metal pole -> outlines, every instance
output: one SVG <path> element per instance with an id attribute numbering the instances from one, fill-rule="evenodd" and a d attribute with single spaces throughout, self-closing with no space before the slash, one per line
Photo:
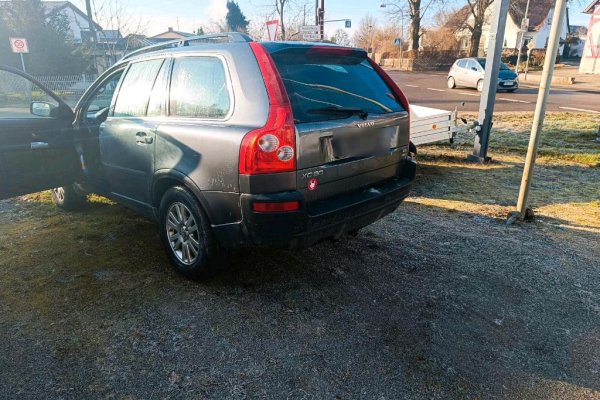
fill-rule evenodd
<path id="1" fill-rule="evenodd" d="M 22 65 L 23 72 L 26 73 L 26 69 L 25 66 L 23 53 L 20 53 L 20 57 Z"/>
<path id="2" fill-rule="evenodd" d="M 531 57 L 532 48 L 527 51 L 527 55 L 528 57 L 526 63 L 524 74 L 524 80 L 528 79 L 527 78 L 528 70 L 529 61 Z"/>
<path id="3" fill-rule="evenodd" d="M 480 103 L 478 122 L 476 129 L 476 133 L 473 154 L 467 157 L 467 161 L 472 162 L 485 162 L 491 160 L 487 155 L 496 95 L 503 43 L 504 36 L 510 0 L 496 0 L 489 38 L 488 51 L 483 82 L 483 88 Z"/>
<path id="4" fill-rule="evenodd" d="M 320 36 L 321 40 L 324 40 L 324 22 L 325 8 L 324 6 L 325 0 L 321 0 L 320 19 L 319 23 L 320 27 Z"/>
<path id="5" fill-rule="evenodd" d="M 319 0 L 315 0 L 315 25 L 319 26 L 319 8 L 318 3 L 319 5 Z"/>
<path id="6" fill-rule="evenodd" d="M 524 33 L 521 29 L 520 35 L 520 39 L 518 43 L 519 48 L 518 51 L 518 55 L 516 69 L 517 76 L 518 76 L 522 47 L 522 43 L 524 35 Z M 521 27 L 522 29 L 523 21 L 528 18 L 527 17 L 529 8 L 530 0 L 528 0 L 526 6 L 526 8 L 523 20 L 521 22 Z"/>
<path id="7" fill-rule="evenodd" d="M 540 137 L 543 124 L 550 87 L 555 64 L 556 55 L 559 48 L 559 44 L 562 26 L 566 11 L 567 0 L 556 0 L 555 12 L 552 24 L 544 65 L 533 122 L 529 145 L 525 163 L 517 206 L 517 211 L 520 215 L 520 218 L 524 218 L 528 219 L 533 218 L 533 212 L 527 210 L 527 204 Z M 555 15 L 558 10 L 558 16 Z"/>

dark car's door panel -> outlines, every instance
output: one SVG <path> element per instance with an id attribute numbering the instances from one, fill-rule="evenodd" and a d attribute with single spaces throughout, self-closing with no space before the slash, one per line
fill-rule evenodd
<path id="1" fill-rule="evenodd" d="M 76 179 L 79 168 L 74 144 L 72 122 L 73 115 L 69 107 L 41 84 L 25 74 L 5 67 L 0 67 L 0 76 L 2 83 L 0 90 L 0 199 L 3 199 L 65 185 L 72 183 Z M 47 104 L 48 114 L 44 116 L 35 116 L 30 106 L 34 104 Z"/>

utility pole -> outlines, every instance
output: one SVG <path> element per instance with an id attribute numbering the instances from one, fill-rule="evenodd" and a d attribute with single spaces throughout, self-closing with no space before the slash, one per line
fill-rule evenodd
<path id="1" fill-rule="evenodd" d="M 315 0 L 315 25 L 319 26 L 319 0 Z"/>
<path id="2" fill-rule="evenodd" d="M 96 35 L 91 5 L 91 0 L 86 0 L 86 10 L 88 19 L 88 23 L 92 41 L 93 41 L 95 45 L 96 41 Z"/>
<path id="3" fill-rule="evenodd" d="M 517 207 L 517 219 L 533 219 L 533 211 L 527 207 L 528 200 L 539 143 L 541 133 L 554 69 L 556 56 L 558 50 L 562 26 L 566 11 L 567 0 L 556 0 L 555 12 L 552 24 L 541 80 L 531 133 L 530 140 L 523 173 Z"/>
<path id="4" fill-rule="evenodd" d="M 484 77 L 482 94 L 481 96 L 478 121 L 475 127 L 477 133 L 474 146 L 473 154 L 467 157 L 467 161 L 472 162 L 485 162 L 491 160 L 487 155 L 495 102 L 504 36 L 510 0 L 496 0 L 494 12 L 492 19 Z"/>
<path id="5" fill-rule="evenodd" d="M 325 5 L 324 7 L 325 0 L 321 0 L 321 6 L 319 10 L 319 17 L 320 35 L 320 39 L 323 40 L 324 40 L 324 21 Z"/>
<path id="6" fill-rule="evenodd" d="M 527 20 L 530 1 L 531 0 L 528 0 L 526 4 L 526 8 L 523 20 L 521 22 L 521 26 L 520 39 L 518 43 L 518 56 L 517 60 L 516 69 L 517 77 L 519 72 L 521 54 L 522 50 L 522 44 L 524 36 L 523 27 L 523 22 Z M 524 28 L 528 29 L 528 26 Z"/>

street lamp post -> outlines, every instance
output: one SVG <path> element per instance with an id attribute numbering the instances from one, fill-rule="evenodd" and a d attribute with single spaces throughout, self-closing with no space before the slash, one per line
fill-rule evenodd
<path id="1" fill-rule="evenodd" d="M 521 26 L 520 39 L 518 43 L 518 56 L 517 60 L 516 69 L 517 77 L 519 72 L 520 61 L 522 49 L 522 44 L 524 36 L 523 28 L 523 24 L 527 19 L 530 1 L 531 0 L 527 0 L 526 8 L 523 20 L 521 22 Z M 525 28 L 528 29 L 528 27 Z"/>

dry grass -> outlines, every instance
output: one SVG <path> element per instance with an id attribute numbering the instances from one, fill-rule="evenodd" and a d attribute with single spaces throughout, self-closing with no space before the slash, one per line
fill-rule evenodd
<path id="1" fill-rule="evenodd" d="M 415 190 L 416 196 L 409 201 L 446 208 L 452 210 L 467 211 L 503 219 L 515 207 L 521 181 L 523 164 L 529 140 L 529 134 L 533 118 L 531 114 L 503 114 L 496 119 L 490 143 L 490 155 L 494 161 L 484 165 L 466 163 L 466 155 L 472 151 L 473 137 L 468 133 L 460 134 L 456 140 L 456 148 L 452 149 L 448 144 L 440 144 L 421 146 L 417 158 L 420 163 L 418 182 Z M 597 230 L 600 226 L 600 146 L 595 140 L 598 130 L 598 117 L 582 114 L 560 113 L 546 116 L 529 202 L 539 216 L 555 224 L 566 225 L 576 228 Z"/>

